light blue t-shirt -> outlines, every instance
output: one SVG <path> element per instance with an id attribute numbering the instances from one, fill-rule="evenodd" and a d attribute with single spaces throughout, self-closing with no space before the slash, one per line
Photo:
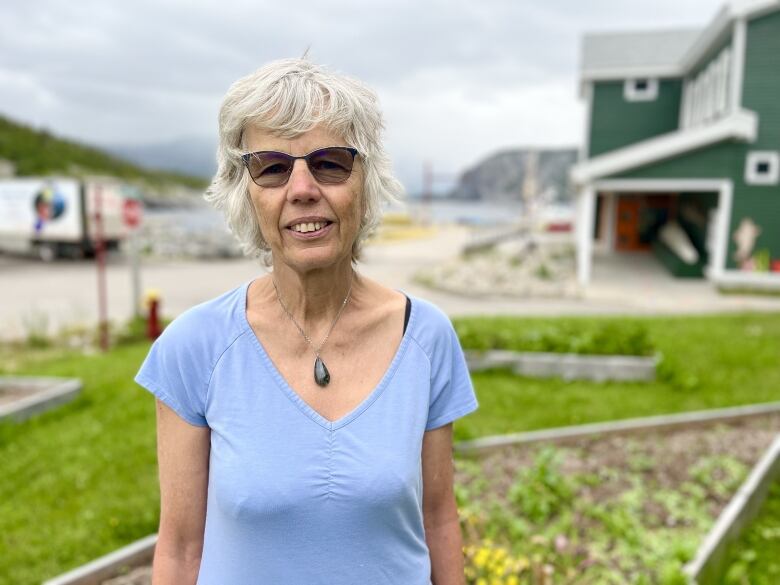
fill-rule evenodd
<path id="1" fill-rule="evenodd" d="M 411 312 L 405 334 L 390 365 L 377 386 L 353 411 L 332 423 L 317 413 L 288 386 L 252 330 L 246 318 L 246 296 L 250 281 L 214 299 L 194 307 L 177 317 L 153 344 L 135 379 L 192 425 L 211 427 L 211 445 L 204 547 L 197 585 L 429 585 L 431 567 L 423 526 L 421 449 L 423 434 L 476 410 L 478 405 L 459 341 L 448 317 L 432 303 L 411 295 Z"/>

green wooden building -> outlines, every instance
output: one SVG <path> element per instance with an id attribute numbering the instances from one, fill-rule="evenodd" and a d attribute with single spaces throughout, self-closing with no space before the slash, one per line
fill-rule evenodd
<path id="1" fill-rule="evenodd" d="M 577 190 L 577 216 L 578 280 L 585 286 L 590 280 L 594 248 L 606 254 L 635 253 L 653 254 L 676 276 L 705 278 L 724 286 L 780 288 L 780 0 L 758 0 L 727 4 L 704 29 L 585 35 L 582 46 L 580 92 L 587 105 L 585 139 L 579 160 L 570 173 Z"/>

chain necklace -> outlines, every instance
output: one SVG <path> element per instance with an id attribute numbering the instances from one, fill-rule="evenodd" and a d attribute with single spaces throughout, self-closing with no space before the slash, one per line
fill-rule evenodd
<path id="1" fill-rule="evenodd" d="M 315 381 L 319 386 L 324 387 L 328 385 L 330 381 L 330 376 L 329 372 L 320 356 L 320 351 L 326 342 L 333 328 L 338 320 L 350 297 L 352 285 L 352 279 L 346 296 L 340 308 L 325 337 L 318 347 L 315 347 L 311 340 L 294 318 L 282 300 L 275 281 L 272 277 L 272 281 L 280 304 L 287 315 L 313 350 L 316 356 L 314 367 L 314 377 Z"/>

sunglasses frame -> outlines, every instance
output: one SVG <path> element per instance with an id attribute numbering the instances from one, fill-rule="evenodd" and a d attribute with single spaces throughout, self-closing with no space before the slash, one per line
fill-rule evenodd
<path id="1" fill-rule="evenodd" d="M 289 180 L 296 160 L 301 159 L 305 160 L 307 168 L 317 182 L 323 184 L 340 184 L 346 182 L 352 174 L 352 170 L 354 166 L 354 159 L 359 154 L 358 150 L 352 147 L 342 146 L 330 146 L 316 149 L 303 156 L 295 156 L 279 151 L 259 151 L 241 154 L 241 158 L 253 182 L 257 185 L 264 188 L 271 188 L 280 187 L 286 184 Z M 339 181 L 323 181 L 318 178 L 310 163 L 310 157 L 324 150 L 332 150 L 334 149 L 343 150 L 349 152 L 352 156 L 353 165 L 345 178 Z M 268 186 L 257 183 L 249 168 L 250 160 L 260 154 L 269 154 L 282 155 L 282 158 L 291 162 L 289 169 L 283 181 L 277 185 Z"/>

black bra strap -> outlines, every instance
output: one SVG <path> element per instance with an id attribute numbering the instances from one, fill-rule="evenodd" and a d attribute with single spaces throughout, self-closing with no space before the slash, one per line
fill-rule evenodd
<path id="1" fill-rule="evenodd" d="M 403 330 L 405 335 L 405 332 L 407 328 L 411 310 L 411 302 L 408 296 L 407 295 L 406 300 L 405 317 Z"/>

